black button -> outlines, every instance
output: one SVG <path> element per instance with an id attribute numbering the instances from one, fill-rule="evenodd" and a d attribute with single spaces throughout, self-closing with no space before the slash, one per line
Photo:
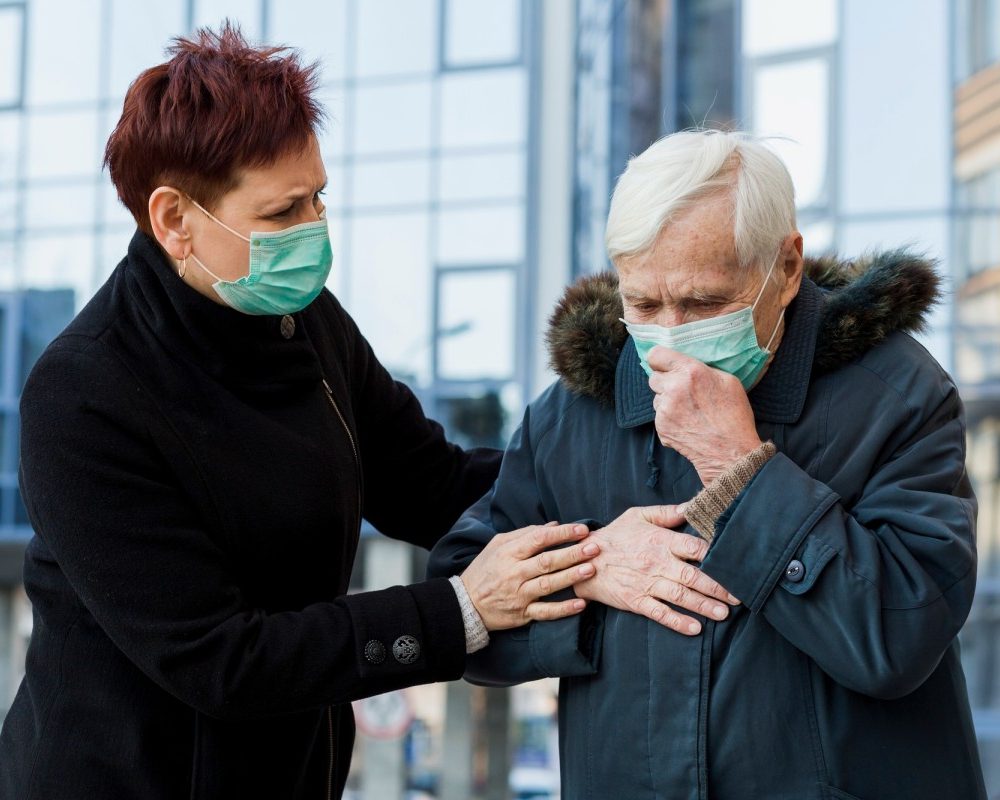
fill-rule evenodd
<path id="1" fill-rule="evenodd" d="M 417 661 L 420 655 L 420 644 L 414 636 L 404 635 L 396 639 L 393 645 L 393 654 L 396 660 L 405 665 L 411 664 Z"/>
<path id="2" fill-rule="evenodd" d="M 378 665 L 384 663 L 386 656 L 386 650 L 382 642 L 373 639 L 368 641 L 365 646 L 364 653 L 366 660 L 373 664 Z"/>
<path id="3" fill-rule="evenodd" d="M 805 575 L 805 568 L 802 562 L 797 559 L 793 559 L 787 566 L 785 572 L 785 578 L 789 581 L 795 583 L 802 581 Z"/>
<path id="4" fill-rule="evenodd" d="M 286 315 L 281 318 L 280 325 L 280 333 L 286 340 L 290 339 L 294 336 L 296 327 L 294 318 L 290 315 Z"/>

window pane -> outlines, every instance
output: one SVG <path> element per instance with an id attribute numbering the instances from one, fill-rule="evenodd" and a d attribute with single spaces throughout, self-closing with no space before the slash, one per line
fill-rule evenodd
<path id="1" fill-rule="evenodd" d="M 440 282 L 440 318 L 438 324 L 438 377 L 447 380 L 484 379 L 507 379 L 513 377 L 516 275 L 512 270 L 443 273 Z"/>
<path id="2" fill-rule="evenodd" d="M 339 81 L 345 77 L 347 48 L 346 17 L 346 0 L 324 0 L 320 3 L 310 0 L 272 0 L 269 6 L 268 29 L 268 42 L 287 45 L 301 50 L 306 63 L 317 60 L 321 61 L 321 77 L 324 82 Z"/>
<path id="3" fill-rule="evenodd" d="M 520 0 L 491 0 L 488 4 L 477 0 L 447 0 L 445 62 L 450 66 L 510 62 L 520 58 L 521 29 Z"/>
<path id="4" fill-rule="evenodd" d="M 10 186 L 6 188 L 0 188 L 0 233 L 9 234 L 13 232 L 16 226 L 17 203 L 18 191 Z"/>
<path id="5" fill-rule="evenodd" d="M 364 77 L 413 73 L 430 73 L 436 68 L 437 32 L 436 2 L 429 0 L 407 0 L 403 3 L 393 0 L 366 0 L 356 5 L 358 12 L 357 51 L 357 76 Z"/>
<path id="6" fill-rule="evenodd" d="M 194 24 L 195 28 L 207 26 L 217 31 L 221 26 L 222 21 L 226 19 L 238 23 L 245 37 L 252 42 L 258 42 L 261 36 L 260 21 L 261 0 L 195 0 Z"/>
<path id="7" fill-rule="evenodd" d="M 0 238 L 0 291 L 9 291 L 18 288 L 19 284 L 19 274 L 15 267 L 14 256 L 14 249 L 13 240 L 8 238 Z"/>
<path id="8" fill-rule="evenodd" d="M 184 3 L 179 0 L 160 0 L 155 3 L 137 3 L 133 0 L 113 0 L 111 15 L 110 39 L 115 45 L 109 49 L 110 63 L 109 85 L 105 88 L 109 97 L 123 98 L 128 87 L 142 71 L 166 60 L 165 50 L 172 37 L 183 33 L 185 24 Z"/>
<path id="9" fill-rule="evenodd" d="M 76 184 L 63 186 L 29 187 L 26 191 L 26 229 L 48 229 L 75 226 L 89 226 L 94 224 L 95 199 L 96 187 L 92 184 Z"/>
<path id="10" fill-rule="evenodd" d="M 431 91 L 429 82 L 420 81 L 391 86 L 372 87 L 358 90 L 353 123 L 355 133 L 354 146 L 357 153 L 400 152 L 410 152 L 430 148 L 430 124 Z"/>
<path id="11" fill-rule="evenodd" d="M 100 36 L 101 0 L 78 0 L 68 3 L 63 0 L 32 0 L 29 4 L 27 98 L 32 105 L 66 102 L 79 102 L 95 101 L 99 95 Z M 76 129 L 66 128 L 64 133 Z"/>
<path id="12" fill-rule="evenodd" d="M 0 8 L 0 106 L 11 105 L 18 105 L 20 101 L 21 65 L 22 57 L 22 38 L 23 10 L 17 7 Z"/>
<path id="13" fill-rule="evenodd" d="M 816 256 L 829 254 L 835 251 L 833 223 L 828 220 L 823 220 L 800 225 L 800 231 L 803 237 L 803 244 L 805 253 Z"/>
<path id="14" fill-rule="evenodd" d="M 753 73 L 753 128 L 759 135 L 785 137 L 767 143 L 785 161 L 794 182 L 798 207 L 807 207 L 825 200 L 828 149 L 829 77 L 825 60 L 811 59 L 791 63 L 759 68 Z"/>
<path id="15" fill-rule="evenodd" d="M 429 160 L 400 160 L 369 163 L 356 163 L 353 170 L 352 204 L 356 207 L 388 207 L 401 205 L 426 204 L 429 198 L 430 164 Z"/>
<path id="16" fill-rule="evenodd" d="M 442 211 L 439 216 L 439 236 L 437 262 L 443 265 L 454 264 L 461 265 L 518 263 L 523 258 L 524 244 L 524 211 L 522 206 L 516 205 L 482 209 Z"/>
<path id="17" fill-rule="evenodd" d="M 521 143 L 525 138 L 526 116 L 526 92 L 524 71 L 519 68 L 481 71 L 450 74 L 442 78 L 442 144 L 447 147 L 473 146 Z"/>
<path id="18" fill-rule="evenodd" d="M 837 38 L 837 0 L 753 0 L 743 0 L 743 48 L 746 55 L 761 55 L 830 44 Z"/>
<path id="19" fill-rule="evenodd" d="M 76 306 L 81 307 L 91 296 L 95 288 L 93 277 L 94 240 L 92 235 L 75 234 L 56 236 L 28 236 L 24 237 L 22 282 L 25 286 L 33 288 L 74 289 Z"/>
<path id="20" fill-rule="evenodd" d="M 428 255 L 429 220 L 426 214 L 357 215 L 351 222 L 351 261 L 348 265 L 349 301 L 348 310 L 354 314 L 363 334 L 368 338 L 380 360 L 394 375 L 415 377 L 419 382 L 426 383 L 430 372 L 431 334 L 431 274 Z"/>
<path id="21" fill-rule="evenodd" d="M 16 181 L 19 156 L 20 130 L 20 121 L 21 115 L 17 112 L 0 113 L 0 184 Z"/>
<path id="22" fill-rule="evenodd" d="M 37 113 L 29 115 L 27 171 L 29 178 L 68 177 L 98 175 L 102 155 L 97 140 L 98 117 L 96 111 Z"/>
<path id="23" fill-rule="evenodd" d="M 440 199 L 445 202 L 481 199 L 512 199 L 524 197 L 525 169 L 523 152 L 490 155 L 463 155 L 445 156 L 440 159 L 439 192 Z"/>

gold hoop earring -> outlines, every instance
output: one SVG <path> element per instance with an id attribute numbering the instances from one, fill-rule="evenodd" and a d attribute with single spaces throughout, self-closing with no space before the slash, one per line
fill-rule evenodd
<path id="1" fill-rule="evenodd" d="M 178 272 L 179 277 L 184 278 L 186 271 L 186 264 L 187 258 L 185 255 L 180 261 Z"/>

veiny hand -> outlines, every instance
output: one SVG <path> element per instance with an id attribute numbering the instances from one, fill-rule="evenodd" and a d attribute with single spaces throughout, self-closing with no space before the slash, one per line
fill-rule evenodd
<path id="1" fill-rule="evenodd" d="M 695 635 L 701 632 L 701 625 L 695 619 L 672 610 L 664 601 L 717 620 L 725 619 L 729 612 L 727 604 L 738 605 L 740 601 L 689 562 L 703 560 L 709 546 L 703 539 L 670 529 L 684 523 L 684 517 L 674 505 L 631 508 L 606 527 L 594 532 L 590 537 L 600 542 L 601 552 L 594 561 L 596 576 L 576 585 L 574 590 L 578 596 L 642 615 L 682 634 Z"/>
<path id="2" fill-rule="evenodd" d="M 507 533 L 497 534 L 460 576 L 487 630 L 497 630 L 518 627 L 532 620 L 552 620 L 579 613 L 586 606 L 583 599 L 547 602 L 539 599 L 595 575 L 595 566 L 585 561 L 600 553 L 600 547 L 593 541 L 580 542 L 590 533 L 585 525 L 550 523 L 544 526 L 533 526 Z M 568 542 L 578 542 L 573 546 L 555 550 L 548 549 Z"/>
<path id="3" fill-rule="evenodd" d="M 648 360 L 653 373 L 648 382 L 654 393 L 655 425 L 661 444 L 675 450 L 692 463 L 704 484 L 708 484 L 734 462 L 762 444 L 756 430 L 753 413 L 743 386 L 737 378 L 692 358 L 659 345 L 650 352 Z"/>

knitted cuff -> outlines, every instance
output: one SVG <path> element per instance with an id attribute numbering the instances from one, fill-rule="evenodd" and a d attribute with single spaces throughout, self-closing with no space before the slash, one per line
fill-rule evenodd
<path id="1" fill-rule="evenodd" d="M 452 576 L 449 580 L 455 591 L 460 607 L 465 631 L 466 653 L 471 654 L 484 648 L 489 642 L 489 634 L 481 618 L 474 605 L 460 576 Z"/>
<path id="2" fill-rule="evenodd" d="M 743 456 L 719 475 L 707 486 L 702 489 L 687 505 L 684 513 L 687 520 L 706 541 L 711 542 L 714 537 L 716 525 L 719 519 L 762 467 L 776 452 L 776 446 L 769 441 Z"/>

